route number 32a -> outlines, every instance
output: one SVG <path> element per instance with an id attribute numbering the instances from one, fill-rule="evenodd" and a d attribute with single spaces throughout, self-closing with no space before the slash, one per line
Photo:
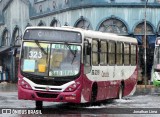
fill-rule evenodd
<path id="1" fill-rule="evenodd" d="M 36 51 L 30 51 L 29 54 L 29 58 L 37 59 L 38 58 L 42 58 L 42 52 L 38 51 L 40 52 Z"/>

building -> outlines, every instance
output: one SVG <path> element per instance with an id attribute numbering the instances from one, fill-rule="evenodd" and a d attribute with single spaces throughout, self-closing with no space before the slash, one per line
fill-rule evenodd
<path id="1" fill-rule="evenodd" d="M 143 51 L 144 45 L 143 45 L 145 37 L 145 27 L 144 23 L 146 20 L 147 50 L 147 54 L 150 56 L 147 56 L 147 68 L 148 78 L 150 78 L 150 71 L 152 64 L 154 45 L 156 37 L 160 35 L 160 0 L 150 0 L 146 2 L 148 0 L 0 0 L 0 62 L 0 66 L 4 66 L 8 69 L 9 73 L 9 81 L 17 81 L 16 74 L 18 63 L 18 57 L 12 55 L 14 51 L 15 46 L 19 47 L 20 43 L 19 39 L 21 38 L 24 31 L 27 26 L 62 26 L 67 25 L 71 26 L 85 28 L 83 29 L 95 30 L 103 32 L 108 32 L 115 33 L 120 35 L 131 36 L 136 37 L 139 43 L 139 65 L 142 70 L 142 75 L 144 67 L 143 58 Z M 146 12 L 146 18 L 144 17 Z M 144 8 L 146 4 L 146 9 Z"/>
<path id="2" fill-rule="evenodd" d="M 23 32 L 29 21 L 30 21 L 29 16 L 29 1 L 23 0 L 0 0 L 0 67 L 1 65 L 3 69 L 3 73 L 6 73 L 7 77 L 2 79 L 2 75 L 1 77 L 2 80 L 6 80 L 6 79 L 10 81 L 17 81 L 17 74 L 18 60 L 18 56 L 13 56 L 14 48 L 20 46 L 20 39 Z M 2 69 L 0 72 L 2 73 Z"/>

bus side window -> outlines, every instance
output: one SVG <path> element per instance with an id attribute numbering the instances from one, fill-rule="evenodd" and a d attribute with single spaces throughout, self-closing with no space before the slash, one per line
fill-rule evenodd
<path id="1" fill-rule="evenodd" d="M 117 65 L 122 65 L 123 63 L 123 56 L 122 58 L 123 54 L 123 50 L 122 52 L 123 48 L 123 46 L 121 42 L 117 42 L 116 51 L 116 55 L 117 53 L 116 57 L 116 61 Z"/>
<path id="2" fill-rule="evenodd" d="M 83 54 L 84 68 L 84 73 L 86 74 L 90 72 L 91 70 L 91 45 L 87 39 L 87 42 L 84 42 Z"/>
<path id="3" fill-rule="evenodd" d="M 94 65 L 98 65 L 99 63 L 98 59 L 99 55 L 98 50 L 98 40 L 92 40 L 92 64 Z"/>
<path id="4" fill-rule="evenodd" d="M 131 65 L 136 65 L 137 61 L 136 58 L 136 54 L 137 46 L 132 44 L 131 47 Z"/>
<path id="5" fill-rule="evenodd" d="M 115 52 L 116 46 L 115 42 L 111 41 L 109 41 L 108 44 L 108 53 L 109 65 L 115 65 Z"/>
<path id="6" fill-rule="evenodd" d="M 101 41 L 100 44 L 101 44 L 100 49 L 101 50 L 100 53 L 100 65 L 106 65 L 108 60 L 107 55 L 107 51 L 108 45 L 107 41 Z"/>
<path id="7" fill-rule="evenodd" d="M 130 63 L 130 44 L 128 43 L 124 43 L 124 65 L 129 65 Z"/>

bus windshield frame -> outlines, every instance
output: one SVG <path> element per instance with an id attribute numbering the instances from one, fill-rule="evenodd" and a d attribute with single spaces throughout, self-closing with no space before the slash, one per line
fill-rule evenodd
<path id="1" fill-rule="evenodd" d="M 37 42 L 31 41 L 33 42 L 24 41 L 22 45 L 21 59 L 21 72 L 25 77 L 32 78 L 51 78 L 49 79 L 59 78 L 59 77 L 67 79 L 67 77 L 71 77 L 70 78 L 78 76 L 80 73 L 81 54 L 82 48 L 80 44 L 67 44 L 67 45 L 64 43 L 51 43 Z"/>

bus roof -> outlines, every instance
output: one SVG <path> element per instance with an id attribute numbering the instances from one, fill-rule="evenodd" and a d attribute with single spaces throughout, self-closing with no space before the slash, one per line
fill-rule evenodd
<path id="1" fill-rule="evenodd" d="M 132 43 L 137 43 L 137 39 L 132 37 L 122 36 L 117 35 L 117 34 L 112 33 L 100 32 L 101 31 L 86 30 L 81 28 L 77 28 L 69 26 L 58 27 L 54 27 L 40 26 L 35 26 L 33 27 L 27 27 L 26 30 L 29 29 L 49 29 L 53 30 L 51 29 L 60 30 L 73 31 L 80 32 L 82 35 L 82 37 L 87 38 L 98 39 L 109 40 L 125 42 Z"/>

